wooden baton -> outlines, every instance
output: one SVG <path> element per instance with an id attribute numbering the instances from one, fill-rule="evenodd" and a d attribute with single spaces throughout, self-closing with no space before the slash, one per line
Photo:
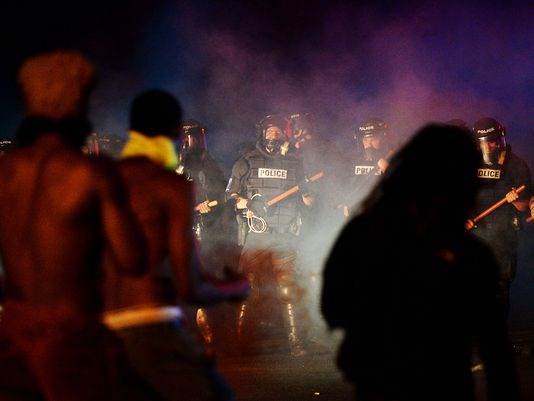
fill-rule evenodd
<path id="1" fill-rule="evenodd" d="M 271 206 L 297 192 L 300 188 L 297 184 L 296 186 L 292 187 L 286 191 L 273 198 L 266 202 L 266 206 Z M 306 180 L 306 182 L 311 182 L 315 181 L 320 178 L 324 176 L 324 172 L 321 171 Z"/>
<path id="2" fill-rule="evenodd" d="M 479 221 L 483 218 L 490 214 L 498 208 L 504 204 L 508 202 L 507 201 L 506 197 L 505 197 L 500 200 L 472 219 L 473 223 L 475 223 Z M 516 189 L 515 190 L 516 193 L 519 193 L 523 191 L 526 187 L 525 185 L 522 185 Z"/>

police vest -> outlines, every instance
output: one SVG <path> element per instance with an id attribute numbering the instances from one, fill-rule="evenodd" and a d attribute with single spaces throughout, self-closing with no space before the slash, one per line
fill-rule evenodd
<path id="1" fill-rule="evenodd" d="M 246 181 L 246 193 L 248 198 L 259 195 L 264 202 L 266 202 L 293 187 L 297 184 L 297 171 L 301 166 L 297 159 L 290 157 L 269 157 L 258 152 L 253 152 L 246 156 L 250 169 L 248 177 Z M 290 225 L 295 222 L 298 215 L 298 198 L 300 194 L 296 193 L 269 207 L 267 216 L 264 217 L 269 228 L 278 229 L 283 232 L 289 229 Z"/>
<path id="2" fill-rule="evenodd" d="M 521 184 L 516 175 L 516 168 L 514 160 L 509 160 L 506 164 L 493 166 L 483 165 L 478 169 L 478 177 L 481 183 L 477 196 L 474 214 L 480 213 L 499 201 L 514 187 L 518 188 Z M 506 240 L 502 235 L 508 231 L 511 236 L 515 238 L 514 227 L 511 222 L 517 215 L 516 209 L 512 205 L 506 204 L 497 209 L 478 223 L 478 228 L 475 234 L 483 235 L 486 228 L 490 229 L 493 236 L 498 232 L 502 241 Z"/>

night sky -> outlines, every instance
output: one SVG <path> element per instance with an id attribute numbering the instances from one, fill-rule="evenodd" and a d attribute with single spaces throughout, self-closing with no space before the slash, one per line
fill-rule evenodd
<path id="1" fill-rule="evenodd" d="M 143 89 L 159 87 L 174 93 L 184 106 L 185 117 L 198 119 L 207 125 L 210 151 L 228 173 L 237 156 L 236 150 L 241 143 L 256 138 L 254 124 L 267 114 L 279 113 L 287 115 L 302 111 L 314 113 L 319 123 L 319 132 L 345 149 L 350 149 L 352 133 L 359 122 L 370 117 L 380 117 L 389 122 L 400 140 L 407 138 L 425 122 L 462 118 L 471 125 L 480 117 L 491 116 L 502 122 L 508 129 L 507 140 L 517 154 L 526 160 L 534 172 L 534 75 L 534 1 L 365 1 L 353 2 L 337 0 L 262 1 L 258 0 L 184 1 L 148 0 L 126 1 L 23 1 L 3 0 L 0 6 L 0 35 L 2 54 L 0 77 L 0 130 L 2 138 L 10 138 L 23 115 L 16 83 L 16 70 L 25 57 L 44 51 L 61 48 L 74 48 L 82 51 L 95 63 L 99 72 L 99 83 L 92 99 L 91 116 L 96 132 L 126 136 L 128 109 L 132 98 Z M 436 138 L 437 146 L 447 146 Z"/>
<path id="2" fill-rule="evenodd" d="M 534 2 L 479 2 L 454 1 L 351 2 L 335 0 L 325 1 L 175 1 L 153 0 L 121 1 L 21 1 L 3 0 L 0 24 L 2 49 L 1 86 L 2 108 L 0 117 L 2 136 L 10 137 L 22 115 L 15 79 L 16 70 L 24 58 L 35 53 L 64 47 L 82 50 L 98 66 L 99 84 L 93 96 L 91 115 L 96 132 L 126 135 L 128 102 L 140 91 L 149 87 L 160 87 L 175 93 L 182 103 L 187 117 L 198 119 L 207 125 L 211 151 L 226 167 L 232 164 L 236 145 L 255 136 L 254 124 L 267 114 L 303 111 L 315 113 L 320 124 L 320 132 L 342 146 L 350 144 L 352 130 L 364 119 L 375 116 L 388 120 L 400 139 L 404 139 L 425 122 L 462 118 L 470 124 L 482 116 L 494 116 L 508 128 L 509 144 L 533 165 L 534 157 L 528 150 L 534 148 Z"/>

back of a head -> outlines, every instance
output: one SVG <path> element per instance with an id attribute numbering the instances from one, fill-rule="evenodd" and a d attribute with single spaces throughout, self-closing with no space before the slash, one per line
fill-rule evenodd
<path id="1" fill-rule="evenodd" d="M 146 136 L 157 136 L 178 137 L 180 125 L 182 118 L 182 107 L 176 98 L 171 94 L 165 91 L 156 89 L 152 89 L 143 92 L 136 96 L 131 106 L 130 115 L 130 129 L 139 132 Z"/>
<path id="2" fill-rule="evenodd" d="M 456 209 L 454 216 L 467 215 L 470 211 L 479 187 L 477 172 L 481 158 L 480 152 L 473 137 L 469 130 L 448 124 L 429 124 L 417 131 L 413 136 L 393 157 L 380 186 L 380 194 L 392 202 L 408 202 L 413 201 L 422 208 L 429 204 L 428 200 L 439 198 L 445 202 L 452 203 Z"/>
<path id="3" fill-rule="evenodd" d="M 83 117 L 87 110 L 89 95 L 94 85 L 94 66 L 77 51 L 56 51 L 35 56 L 26 60 L 21 67 L 18 74 L 18 78 L 25 103 L 26 114 L 31 117 L 39 117 L 57 121 L 67 118 L 78 117 Z"/>

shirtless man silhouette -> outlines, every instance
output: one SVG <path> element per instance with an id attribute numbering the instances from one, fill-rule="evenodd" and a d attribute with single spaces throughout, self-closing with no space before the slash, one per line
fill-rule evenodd
<path id="1" fill-rule="evenodd" d="M 156 399 L 140 381 L 136 381 L 122 355 L 120 341 L 100 321 L 101 307 L 102 263 L 105 258 L 112 259 L 121 274 L 141 274 L 144 266 L 143 239 L 127 208 L 116 169 L 113 162 L 84 156 L 80 149 L 91 128 L 86 116 L 90 92 L 94 82 L 94 68 L 81 54 L 69 50 L 42 54 L 29 59 L 22 65 L 18 76 L 26 108 L 26 117 L 16 133 L 16 146 L 0 159 L 0 180 L 2 184 L 0 195 L 0 250 L 5 272 L 5 294 L 0 332 L 0 399 L 88 400 L 143 400 Z"/>

